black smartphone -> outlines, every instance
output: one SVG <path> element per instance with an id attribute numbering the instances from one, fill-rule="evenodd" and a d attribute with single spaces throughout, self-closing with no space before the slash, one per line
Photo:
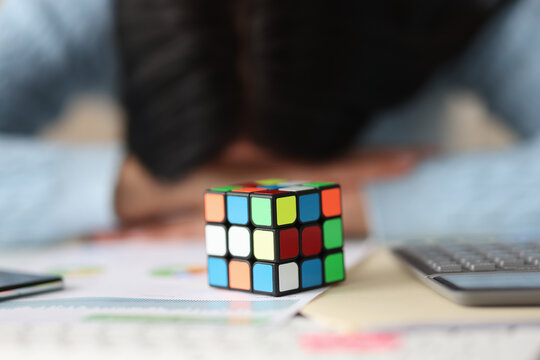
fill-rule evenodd
<path id="1" fill-rule="evenodd" d="M 0 301 L 13 298 L 30 295 L 57 290 L 61 290 L 63 287 L 63 282 L 62 277 L 45 275 L 38 275 L 0 270 Z"/>

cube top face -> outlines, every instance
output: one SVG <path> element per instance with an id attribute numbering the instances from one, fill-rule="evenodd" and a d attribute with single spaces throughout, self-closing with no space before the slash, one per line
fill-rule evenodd
<path id="1" fill-rule="evenodd" d="M 276 185 L 281 183 L 287 181 L 286 179 L 276 178 L 269 178 L 271 179 L 266 179 L 256 180 L 255 183 L 257 183 L 259 185 Z"/>
<path id="2" fill-rule="evenodd" d="M 257 190 L 256 193 L 258 195 L 264 194 L 267 195 L 275 195 L 288 193 L 285 191 L 277 189 L 268 189 L 268 187 L 265 188 L 259 188 L 258 192 Z"/>
<path id="3" fill-rule="evenodd" d="M 284 191 L 297 192 L 303 192 L 308 191 L 314 189 L 314 187 L 310 187 L 302 185 L 295 185 L 293 186 L 283 187 L 278 190 Z"/>
<path id="4" fill-rule="evenodd" d="M 230 186 L 216 187 L 209 189 L 209 191 L 214 192 L 227 192 L 235 189 L 239 189 L 243 187 L 244 186 L 231 185 Z"/>
<path id="5" fill-rule="evenodd" d="M 286 295 L 327 285 L 344 280 L 345 276 L 343 257 L 343 235 L 341 215 L 341 189 L 338 184 L 326 182 L 290 181 L 283 179 L 264 179 L 208 189 L 204 194 L 206 250 L 208 255 L 208 282 L 213 287 L 278 296 Z"/>
<path id="6" fill-rule="evenodd" d="M 282 179 L 265 179 L 251 182 L 245 182 L 234 185 L 211 188 L 205 192 L 204 198 L 206 222 L 225 223 L 237 225 L 274 228 L 320 221 L 324 219 L 341 216 L 342 212 L 341 197 L 341 189 L 339 185 L 331 182 L 311 182 L 289 181 Z"/>
<path id="7" fill-rule="evenodd" d="M 287 187 L 300 185 L 310 182 L 306 180 L 291 180 L 289 181 L 282 182 L 277 185 L 280 185 L 282 187 Z"/>
<path id="8" fill-rule="evenodd" d="M 312 187 L 323 188 L 337 186 L 337 184 L 332 182 L 308 182 L 302 185 Z"/>
<path id="9" fill-rule="evenodd" d="M 261 189 L 257 187 L 244 187 L 242 188 L 238 188 L 230 190 L 230 192 L 235 193 L 250 193 L 258 191 L 262 190 Z"/>

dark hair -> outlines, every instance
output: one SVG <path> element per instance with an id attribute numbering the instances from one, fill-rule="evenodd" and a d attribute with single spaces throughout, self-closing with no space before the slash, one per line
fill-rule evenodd
<path id="1" fill-rule="evenodd" d="M 218 152 L 242 130 L 259 143 L 277 152 L 308 159 L 323 159 L 334 155 L 349 146 L 375 110 L 401 102 L 420 87 L 439 66 L 462 50 L 479 26 L 496 9 L 485 2 L 466 0 L 387 0 L 383 1 L 307 0 L 246 0 L 226 1 L 204 0 L 118 0 L 117 11 L 119 42 L 123 72 L 123 96 L 128 118 L 127 136 L 129 148 L 151 172 L 163 178 L 174 178 Z"/>
<path id="2" fill-rule="evenodd" d="M 236 45 L 232 11 L 227 1 L 196 0 L 119 0 L 117 6 L 119 43 L 122 72 L 122 95 L 127 114 L 127 139 L 129 148 L 151 172 L 164 179 L 173 179 L 220 150 L 235 131 L 239 96 L 236 72 Z"/>

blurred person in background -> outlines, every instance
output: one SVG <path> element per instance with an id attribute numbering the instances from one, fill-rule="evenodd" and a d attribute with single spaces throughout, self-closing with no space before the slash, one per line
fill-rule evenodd
<path id="1" fill-rule="evenodd" d="M 540 2 L 532 0 L 509 1 L 391 0 L 372 2 L 336 1 L 276 1 L 264 0 L 219 2 L 203 0 L 1 0 L 0 11 L 0 244 L 35 244 L 112 228 L 118 222 L 132 225 L 140 234 L 193 235 L 201 231 L 201 192 L 206 187 L 272 175 L 342 182 L 346 234 L 367 234 L 382 238 L 517 233 L 540 236 L 540 202 L 535 201 L 540 172 L 535 162 L 540 153 L 538 140 L 540 79 Z M 436 148 L 445 132 L 438 117 L 431 117 L 418 103 L 430 103 L 432 95 L 456 87 L 467 87 L 478 93 L 492 110 L 517 134 L 521 142 L 510 149 L 454 155 L 439 154 L 425 159 L 426 149 Z M 57 117 L 69 99 L 87 91 L 119 98 L 127 113 L 126 147 L 64 145 L 42 140 L 34 136 Z M 376 150 L 355 151 L 360 147 Z"/>

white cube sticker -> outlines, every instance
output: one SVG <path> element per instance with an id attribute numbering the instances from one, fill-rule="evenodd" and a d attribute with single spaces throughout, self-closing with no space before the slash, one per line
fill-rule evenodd
<path id="1" fill-rule="evenodd" d="M 298 265 L 293 262 L 291 263 L 283 264 L 279 265 L 278 269 L 279 285 L 279 291 L 283 292 L 300 288 L 299 287 L 299 276 Z"/>
<path id="2" fill-rule="evenodd" d="M 295 180 L 291 181 L 288 181 L 277 184 L 278 186 L 282 187 L 286 187 L 300 185 L 311 182 L 312 181 L 306 180 Z"/>
<path id="3" fill-rule="evenodd" d="M 220 225 L 205 225 L 206 243 L 206 250 L 208 255 L 222 256 L 226 255 L 227 248 L 226 241 L 226 231 L 224 226 Z"/>
<path id="4" fill-rule="evenodd" d="M 299 192 L 314 189 L 314 187 L 302 186 L 288 186 L 290 187 L 285 187 L 278 189 L 282 191 Z"/>
<path id="5" fill-rule="evenodd" d="M 229 252 L 234 256 L 243 257 L 248 257 L 251 253 L 251 236 L 250 231 L 247 227 L 235 226 L 231 226 L 229 229 Z"/>

